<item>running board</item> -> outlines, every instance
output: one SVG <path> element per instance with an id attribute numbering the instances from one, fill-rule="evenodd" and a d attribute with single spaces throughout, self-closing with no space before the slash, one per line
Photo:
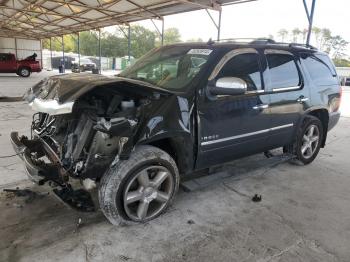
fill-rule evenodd
<path id="1" fill-rule="evenodd" d="M 221 182 L 226 179 L 238 179 L 242 178 L 248 174 L 261 168 L 271 168 L 285 162 L 295 158 L 295 156 L 290 154 L 270 155 L 269 153 L 267 157 L 265 153 L 266 158 L 255 160 L 253 165 L 252 162 L 251 157 L 240 159 L 236 169 L 236 165 L 232 166 L 235 170 L 215 172 L 208 175 L 203 176 L 185 181 L 180 184 L 185 192 L 189 192 L 199 190 Z M 231 163 L 235 164 L 237 161 Z"/>

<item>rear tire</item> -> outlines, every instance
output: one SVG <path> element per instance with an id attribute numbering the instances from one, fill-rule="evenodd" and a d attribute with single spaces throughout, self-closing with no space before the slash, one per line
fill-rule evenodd
<path id="1" fill-rule="evenodd" d="M 170 206 L 179 188 L 179 173 L 175 162 L 170 155 L 156 147 L 150 146 L 138 146 L 128 160 L 121 160 L 107 171 L 101 179 L 99 190 L 99 201 L 101 210 L 109 221 L 115 225 L 134 223 L 143 223 L 153 219 L 164 213 L 166 209 Z"/>
<path id="2" fill-rule="evenodd" d="M 309 164 L 315 159 L 319 152 L 323 138 L 323 126 L 320 120 L 313 116 L 309 115 L 304 118 L 302 125 L 300 126 L 296 136 L 296 139 L 294 143 L 283 148 L 285 153 L 295 154 L 296 158 L 291 161 L 293 163 L 305 165 Z"/>
<path id="3" fill-rule="evenodd" d="M 26 67 L 23 67 L 18 69 L 18 73 L 17 74 L 22 77 L 28 77 L 32 74 L 31 73 L 30 69 Z"/>

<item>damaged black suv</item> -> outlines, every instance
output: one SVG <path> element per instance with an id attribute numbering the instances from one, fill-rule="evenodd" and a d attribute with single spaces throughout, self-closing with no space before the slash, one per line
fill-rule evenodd
<path id="1" fill-rule="evenodd" d="M 178 189 L 180 180 L 198 171 L 242 157 L 280 147 L 302 164 L 308 164 L 314 160 L 320 148 L 325 146 L 327 133 L 338 121 L 341 90 L 334 66 L 327 55 L 310 46 L 276 43 L 270 40 L 257 40 L 248 43 L 230 42 L 191 43 L 172 45 L 153 50 L 115 78 L 89 74 L 75 74 L 50 77 L 33 86 L 24 97 L 35 112 L 33 116 L 31 138 L 20 136 L 15 131 L 11 135 L 12 144 L 24 162 L 29 178 L 41 185 L 46 182 L 55 187 L 54 191 L 66 201 L 74 202 L 72 195 L 85 194 L 86 190 L 76 191 L 71 185 L 73 179 L 79 179 L 86 189 L 98 185 L 98 197 L 101 209 L 111 223 L 117 224 L 122 221 L 141 222 L 149 221 L 164 212 L 171 203 Z"/>

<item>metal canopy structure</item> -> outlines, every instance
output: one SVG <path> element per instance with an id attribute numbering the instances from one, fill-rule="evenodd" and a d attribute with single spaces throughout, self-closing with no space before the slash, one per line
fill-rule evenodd
<path id="1" fill-rule="evenodd" d="M 254 1 L 257 0 L 150 0 L 146 1 L 140 0 L 41 0 L 37 1 L 29 0 L 0 0 L 0 36 L 23 38 L 42 39 L 47 38 L 115 25 L 127 25 L 132 22 L 150 19 L 158 19 L 163 20 L 163 16 L 192 11 L 203 9 L 209 9 L 221 11 L 221 6 Z"/>

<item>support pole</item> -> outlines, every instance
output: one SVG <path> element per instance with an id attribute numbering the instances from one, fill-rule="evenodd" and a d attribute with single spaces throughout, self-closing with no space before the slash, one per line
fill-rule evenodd
<path id="1" fill-rule="evenodd" d="M 53 70 L 53 66 L 52 55 L 52 39 L 51 36 L 49 40 L 51 41 L 49 41 L 50 47 L 50 58 L 51 70 Z"/>
<path id="2" fill-rule="evenodd" d="M 153 20 L 154 19 L 150 19 L 158 33 L 158 34 L 161 39 L 161 46 L 163 46 L 164 42 L 164 17 L 162 17 L 162 27 L 160 31 L 158 27 L 159 26 L 157 26 Z"/>
<path id="3" fill-rule="evenodd" d="M 64 37 L 63 34 L 61 40 L 62 38 L 62 55 L 63 53 L 62 58 L 63 59 L 62 64 L 63 68 L 62 69 L 62 73 L 66 72 L 65 71 L 65 57 L 64 42 Z"/>
<path id="4" fill-rule="evenodd" d="M 129 23 L 128 30 L 128 60 L 130 66 L 131 56 L 131 27 Z"/>
<path id="5" fill-rule="evenodd" d="M 16 59 L 18 59 L 18 51 L 17 42 L 17 38 L 14 38 L 15 42 L 15 51 Z"/>
<path id="6" fill-rule="evenodd" d="M 162 24 L 161 39 L 161 44 L 163 47 L 164 43 L 164 16 L 162 19 Z"/>
<path id="7" fill-rule="evenodd" d="M 311 12 L 309 12 L 306 2 L 306 0 L 303 0 L 305 10 L 307 14 L 307 16 L 309 23 L 307 38 L 306 43 L 308 45 L 310 44 L 310 40 L 312 32 L 313 21 L 314 13 L 315 8 L 316 0 L 312 0 Z"/>
<path id="8" fill-rule="evenodd" d="M 43 69 L 43 41 L 44 40 L 40 39 L 40 47 L 41 61 L 41 69 Z"/>
<path id="9" fill-rule="evenodd" d="M 100 75 L 102 70 L 101 57 L 101 31 L 99 28 L 99 73 Z"/>
<path id="10" fill-rule="evenodd" d="M 221 30 L 221 22 L 222 14 L 222 10 L 219 10 L 219 18 L 217 30 L 218 30 L 217 40 L 219 41 L 220 40 Z"/>
<path id="11" fill-rule="evenodd" d="M 222 12 L 221 8 L 219 11 L 219 15 L 218 22 L 216 22 L 212 15 L 208 10 L 209 9 L 205 9 L 205 10 L 207 13 L 209 17 L 213 23 L 215 27 L 217 30 L 217 40 L 220 40 L 221 28 L 221 19 Z"/>
<path id="12" fill-rule="evenodd" d="M 78 61 L 79 71 L 80 69 L 80 32 L 77 33 L 78 41 Z"/>

